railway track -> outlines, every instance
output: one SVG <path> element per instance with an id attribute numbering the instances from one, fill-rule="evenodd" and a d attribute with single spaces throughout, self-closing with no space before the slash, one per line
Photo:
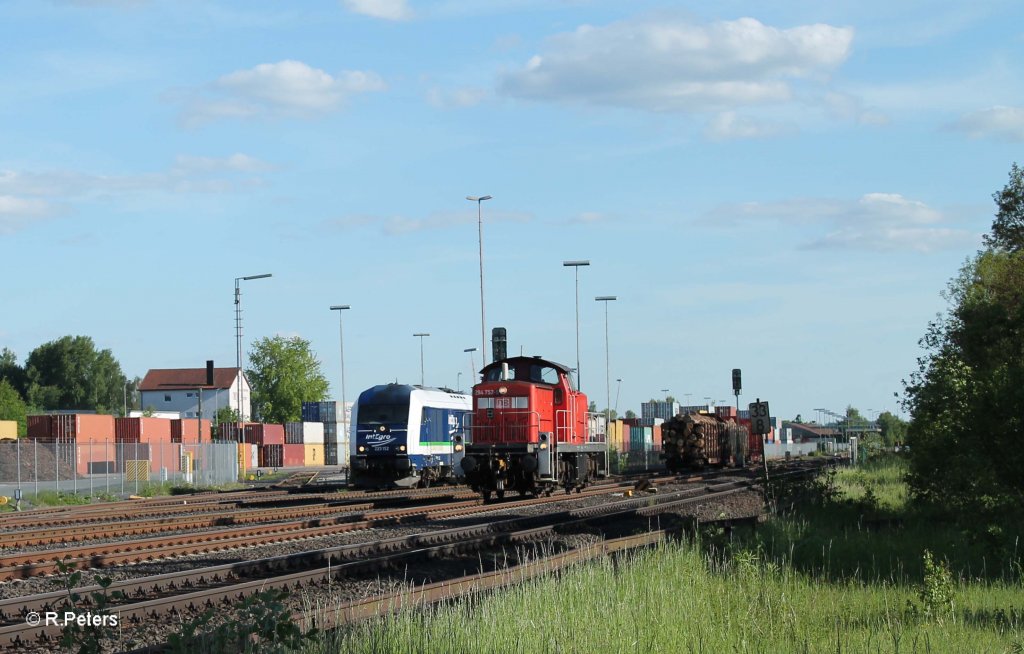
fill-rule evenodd
<path id="1" fill-rule="evenodd" d="M 117 583 L 110 588 L 124 593 L 129 598 L 146 598 L 113 607 L 122 624 L 137 624 L 174 613 L 194 613 L 204 607 L 228 607 L 243 597 L 270 588 L 292 591 L 302 588 L 305 592 L 369 571 L 377 572 L 433 559 L 448 559 L 454 554 L 499 547 L 509 547 L 546 539 L 568 530 L 620 528 L 631 520 L 641 519 L 674 510 L 686 505 L 747 490 L 755 481 L 740 481 L 708 483 L 661 494 L 621 500 L 596 506 L 558 511 L 529 517 L 517 517 L 362 544 L 333 548 L 289 556 L 208 568 Z M 54 609 L 66 594 L 60 592 L 0 601 L 0 615 L 9 623 L 0 628 L 0 646 L 22 647 L 52 642 L 60 633 L 60 627 L 54 625 L 34 627 L 18 620 L 32 612 L 40 613 Z M 85 594 L 97 589 L 83 588 L 78 593 Z M 352 615 L 360 614 L 353 608 Z"/>
<path id="2" fill-rule="evenodd" d="M 130 628 L 159 629 L 169 616 L 194 616 L 208 608 L 226 612 L 242 598 L 270 587 L 287 591 L 318 592 L 369 571 L 376 576 L 389 569 L 429 566 L 431 561 L 445 561 L 464 553 L 543 542 L 575 529 L 592 534 L 596 529 L 607 539 L 632 522 L 650 527 L 650 517 L 673 512 L 684 506 L 747 490 L 759 480 L 715 481 L 712 474 L 684 479 L 661 478 L 649 480 L 654 486 L 689 482 L 692 486 L 587 507 L 547 512 L 536 516 L 478 515 L 514 511 L 526 506 L 550 504 L 626 491 L 635 481 L 615 481 L 575 495 L 484 504 L 477 499 L 462 501 L 463 506 L 417 507 L 377 512 L 372 519 L 363 514 L 363 522 L 378 520 L 399 524 L 407 520 L 437 520 L 478 516 L 478 523 L 356 544 L 345 545 L 249 561 L 243 561 L 115 582 L 109 590 L 124 592 L 125 602 L 112 608 Z M 465 570 L 443 581 L 424 578 L 421 585 L 392 596 L 350 600 L 317 617 L 319 629 L 363 618 L 407 604 L 425 603 L 502 585 L 621 548 L 642 546 L 664 538 L 666 531 L 610 539 L 592 548 L 552 554 L 539 561 L 504 570 Z M 31 626 L 24 621 L 27 614 L 57 609 L 67 596 L 66 590 L 0 600 L 0 647 L 27 648 L 51 648 L 61 629 L 53 625 Z M 86 598 L 100 587 L 84 587 L 75 591 Z M 774 476 L 806 473 L 796 468 Z M 305 614 L 296 614 L 294 619 L 307 626 Z M 87 563 L 108 564 L 95 556 Z M 258 525 L 254 529 L 277 528 L 273 525 Z M 485 558 L 470 557 L 474 566 Z"/>

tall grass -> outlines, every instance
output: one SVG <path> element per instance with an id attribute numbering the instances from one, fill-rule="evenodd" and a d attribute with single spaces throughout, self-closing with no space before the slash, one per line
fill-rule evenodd
<path id="1" fill-rule="evenodd" d="M 914 511 L 908 504 L 901 462 L 891 461 L 837 473 L 821 497 L 802 489 L 803 501 L 787 502 L 788 510 L 743 542 L 726 542 L 722 534 L 706 534 L 696 542 L 667 544 L 615 560 L 606 559 L 576 567 L 560 576 L 534 580 L 507 590 L 353 625 L 310 641 L 303 651 L 314 653 L 500 652 L 617 653 L 820 652 L 855 653 L 1024 652 L 1024 589 L 1021 582 L 1021 552 L 1015 548 L 991 551 L 985 540 L 966 538 L 960 527 Z"/>
<path id="2" fill-rule="evenodd" d="M 420 652 L 545 652 L 558 653 L 633 652 L 647 654 L 662 652 L 716 653 L 721 652 L 1006 652 L 1024 650 L 1024 606 L 1019 589 L 1000 582 L 958 589 L 957 611 L 933 620 L 914 608 L 919 599 L 917 588 L 893 584 L 823 583 L 790 567 L 781 567 L 748 553 L 729 559 L 688 546 L 668 545 L 628 556 L 620 565 L 607 560 L 579 567 L 558 579 L 549 578 L 473 599 L 360 624 L 309 645 L 307 652 L 395 653 Z"/>

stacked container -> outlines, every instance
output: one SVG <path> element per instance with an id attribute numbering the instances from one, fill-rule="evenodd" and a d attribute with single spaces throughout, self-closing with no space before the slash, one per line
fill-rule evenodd
<path id="1" fill-rule="evenodd" d="M 283 445 L 285 442 L 285 435 L 284 426 L 280 424 L 248 423 L 244 427 L 244 442 L 262 446 L 267 445 Z"/>
<path id="2" fill-rule="evenodd" d="M 209 443 L 211 440 L 211 421 L 207 420 L 198 421 L 195 419 L 179 419 L 175 420 L 171 420 L 171 442 L 176 443 L 194 444 L 197 443 Z"/>

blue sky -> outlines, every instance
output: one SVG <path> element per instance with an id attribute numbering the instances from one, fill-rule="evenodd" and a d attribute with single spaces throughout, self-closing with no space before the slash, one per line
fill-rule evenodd
<path id="1" fill-rule="evenodd" d="M 469 347 L 481 347 L 476 207 L 465 195 L 494 195 L 482 206 L 487 327 L 506 326 L 510 349 L 576 365 L 574 277 L 562 260 L 590 259 L 580 273 L 581 387 L 605 406 L 604 309 L 594 296 L 616 295 L 609 309 L 611 398 L 622 412 L 668 389 L 680 400 L 731 400 L 730 370 L 744 369 L 744 402 L 768 398 L 776 415 L 814 417 L 814 408 L 896 410 L 893 394 L 913 369 L 927 322 L 946 306 L 939 294 L 991 225 L 993 202 L 1024 142 L 1024 9 L 1018 2 L 616 2 L 600 0 L 329 0 L 297 3 L 130 0 L 5 0 L 0 6 L 0 343 L 24 358 L 35 346 L 66 334 L 86 334 L 113 351 L 130 377 L 155 367 L 234 365 L 233 278 L 273 272 L 243 285 L 246 338 L 297 334 L 312 341 L 335 393 L 339 385 L 338 316 L 327 307 L 344 303 L 347 395 L 389 380 L 419 382 L 419 338 L 423 331 L 427 384 L 469 387 Z"/>

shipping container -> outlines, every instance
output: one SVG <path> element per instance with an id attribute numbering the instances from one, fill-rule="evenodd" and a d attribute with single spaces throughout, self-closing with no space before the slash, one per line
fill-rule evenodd
<path id="1" fill-rule="evenodd" d="M 124 443 L 171 443 L 171 421 L 161 418 L 141 417 L 139 418 L 115 418 L 114 428 L 115 436 L 115 442 Z"/>
<path id="2" fill-rule="evenodd" d="M 50 441 L 52 437 L 51 415 L 29 415 L 27 418 L 27 434 L 29 439 L 41 441 Z"/>
<path id="3" fill-rule="evenodd" d="M 325 446 L 322 444 L 304 444 L 304 465 L 311 467 L 321 467 L 325 465 Z"/>
<path id="4" fill-rule="evenodd" d="M 723 419 L 737 419 L 737 408 L 733 406 L 721 405 L 715 407 L 715 412 L 717 416 Z"/>
<path id="5" fill-rule="evenodd" d="M 305 445 L 299 444 L 283 444 L 283 463 L 284 467 L 303 467 L 305 458 Z"/>
<path id="6" fill-rule="evenodd" d="M 303 422 L 321 422 L 320 411 L 320 402 L 303 402 L 301 410 L 301 418 Z"/>
<path id="7" fill-rule="evenodd" d="M 245 425 L 244 430 L 244 441 L 250 443 L 258 445 L 283 445 L 285 442 L 285 433 L 283 424 L 250 423 Z"/>
<path id="8" fill-rule="evenodd" d="M 72 443 L 80 443 L 114 441 L 114 419 L 113 415 L 87 414 L 58 414 L 51 416 L 51 438 L 53 442 Z"/>
<path id="9" fill-rule="evenodd" d="M 7 420 L 0 420 L 0 439 L 17 439 L 17 429 L 18 425 L 17 421 Z"/>
<path id="10" fill-rule="evenodd" d="M 283 444 L 272 444 L 259 446 L 259 467 L 264 468 L 278 468 L 283 467 Z"/>
<path id="11" fill-rule="evenodd" d="M 210 420 L 184 419 L 171 420 L 171 442 L 176 443 L 194 444 L 199 443 L 207 443 L 211 442 L 211 429 L 212 425 Z"/>
<path id="12" fill-rule="evenodd" d="M 299 444 L 303 443 L 303 422 L 284 422 L 285 436 L 285 444 Z"/>
<path id="13" fill-rule="evenodd" d="M 324 444 L 326 435 L 325 423 L 317 422 L 306 422 L 302 424 L 302 444 Z"/>
<path id="14" fill-rule="evenodd" d="M 333 466 L 339 465 L 338 459 L 339 447 L 337 443 L 325 442 L 324 447 L 324 458 L 325 462 L 324 465 Z"/>

